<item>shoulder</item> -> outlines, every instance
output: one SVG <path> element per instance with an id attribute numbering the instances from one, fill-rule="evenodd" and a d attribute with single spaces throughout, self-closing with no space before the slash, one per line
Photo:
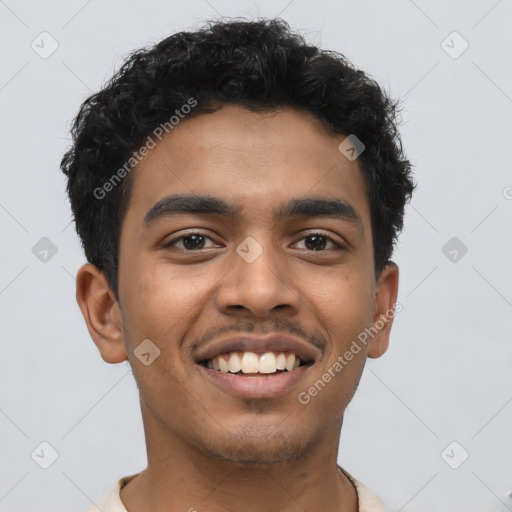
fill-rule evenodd
<path id="1" fill-rule="evenodd" d="M 359 507 L 359 512 L 386 512 L 385 504 L 368 488 L 363 484 L 356 479 L 349 473 L 345 470 L 339 466 L 338 466 L 354 485 L 356 489 L 358 495 Z"/>
<path id="2" fill-rule="evenodd" d="M 125 507 L 120 498 L 120 490 L 126 483 L 136 476 L 136 474 L 126 476 L 117 481 L 115 485 L 108 494 L 87 508 L 82 512 L 98 512 L 99 509 L 103 512 L 127 512 Z"/>

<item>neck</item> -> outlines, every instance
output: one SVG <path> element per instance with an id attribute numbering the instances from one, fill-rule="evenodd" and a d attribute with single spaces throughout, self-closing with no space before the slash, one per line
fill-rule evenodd
<path id="1" fill-rule="evenodd" d="M 146 429 L 146 440 L 148 448 L 148 467 L 131 480 L 121 491 L 120 496 L 128 512 L 147 510 L 154 512 L 197 511 L 220 512 L 240 510 L 247 512 L 259 512 L 263 510 L 270 512 L 310 512 L 330 510 L 338 512 L 358 512 L 357 492 L 351 482 L 337 467 L 337 456 L 341 422 L 323 435 L 321 441 L 309 449 L 305 455 L 295 459 L 264 464 L 248 464 L 215 458 L 189 445 L 177 436 L 172 436 L 157 429 Z"/>

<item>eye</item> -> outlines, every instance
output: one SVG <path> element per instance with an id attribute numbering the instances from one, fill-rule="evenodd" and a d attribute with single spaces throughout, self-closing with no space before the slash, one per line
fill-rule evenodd
<path id="1" fill-rule="evenodd" d="M 171 240 L 163 245 L 163 248 L 176 247 L 177 249 L 189 252 L 197 251 L 208 248 L 205 244 L 207 240 L 213 241 L 210 237 L 198 232 L 192 232 L 185 235 L 182 235 Z M 331 249 L 338 250 L 345 250 L 345 247 L 341 244 L 333 240 L 333 238 L 321 232 L 316 232 L 307 235 L 299 240 L 306 240 L 305 246 L 306 250 L 312 251 L 321 252 Z M 330 242 L 333 247 L 326 247 Z M 181 247 L 176 245 L 182 243 Z"/>
<path id="2" fill-rule="evenodd" d="M 212 239 L 200 233 L 196 232 L 193 232 L 188 234 L 175 238 L 163 245 L 164 248 L 175 247 L 177 242 L 182 242 L 182 247 L 177 248 L 183 250 L 190 252 L 191 251 L 204 249 L 205 240 L 212 240 Z"/>
<path id="3" fill-rule="evenodd" d="M 333 245 L 335 250 L 345 250 L 345 247 L 341 244 L 335 241 L 329 236 L 321 232 L 318 232 L 309 234 L 300 240 L 310 240 L 305 244 L 307 250 L 318 251 L 322 251 L 326 250 L 325 245 L 330 242 Z"/>

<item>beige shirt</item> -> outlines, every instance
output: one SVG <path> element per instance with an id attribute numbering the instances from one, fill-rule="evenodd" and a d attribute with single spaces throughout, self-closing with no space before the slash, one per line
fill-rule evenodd
<path id="1" fill-rule="evenodd" d="M 135 474 L 121 478 L 113 489 L 103 498 L 83 511 L 84 512 L 128 512 L 120 498 L 120 489 L 129 481 L 137 475 Z M 357 491 L 359 506 L 359 512 L 386 512 L 385 507 L 381 500 L 366 487 L 358 481 L 342 468 L 340 468 L 351 481 L 354 485 Z"/>

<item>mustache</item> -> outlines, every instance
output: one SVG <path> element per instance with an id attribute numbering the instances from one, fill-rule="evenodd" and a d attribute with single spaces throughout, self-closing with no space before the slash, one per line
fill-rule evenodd
<path id="1" fill-rule="evenodd" d="M 206 333 L 193 343 L 191 349 L 192 353 L 200 347 L 217 338 L 232 333 L 237 333 L 241 332 L 264 335 L 269 334 L 287 334 L 302 338 L 317 348 L 322 351 L 326 343 L 325 336 L 319 331 L 309 334 L 301 327 L 284 319 L 274 319 L 264 324 L 258 324 L 252 321 L 248 321 L 218 328 L 212 329 Z"/>

